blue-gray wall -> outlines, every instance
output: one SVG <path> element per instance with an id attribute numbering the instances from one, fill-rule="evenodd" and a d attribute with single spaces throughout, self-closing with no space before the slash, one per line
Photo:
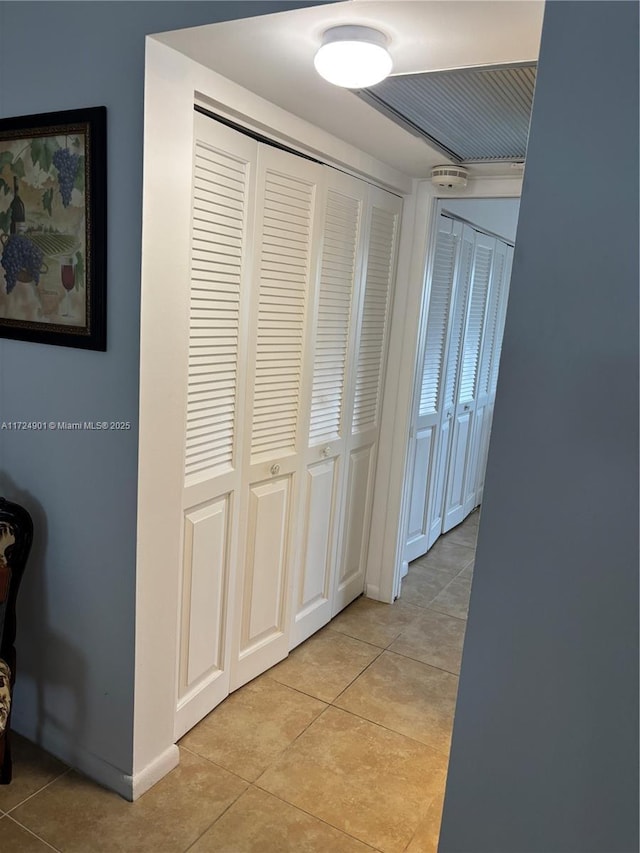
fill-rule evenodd
<path id="1" fill-rule="evenodd" d="M 0 494 L 23 502 L 32 512 L 36 528 L 34 552 L 25 575 L 19 603 L 18 674 L 13 726 L 71 762 L 78 748 L 95 755 L 123 771 L 131 773 L 133 696 L 137 458 L 144 41 L 146 34 L 306 6 L 312 2 L 235 2 L 0 2 L 0 117 L 102 105 L 108 108 L 108 352 L 98 353 L 0 339 L 0 420 L 124 420 L 133 423 L 130 432 L 31 433 L 0 430 Z"/>
<path id="2" fill-rule="evenodd" d="M 547 2 L 503 351 L 439 851 L 443 853 L 631 853 L 638 849 L 638 4 L 629 2 Z"/>

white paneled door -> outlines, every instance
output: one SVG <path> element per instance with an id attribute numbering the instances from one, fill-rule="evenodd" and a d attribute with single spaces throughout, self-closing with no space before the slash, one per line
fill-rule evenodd
<path id="1" fill-rule="evenodd" d="M 320 239 L 323 169 L 318 165 L 272 147 L 259 146 L 257 179 L 254 271 L 248 337 L 247 423 L 251 429 L 245 445 L 240 526 L 242 537 L 234 631 L 234 654 L 230 689 L 235 689 L 288 655 L 294 568 L 300 546 L 300 506 L 305 424 L 302 415 L 305 394 L 309 385 L 309 364 L 305 356 L 310 316 L 311 288 L 317 264 Z"/>
<path id="2" fill-rule="evenodd" d="M 245 345 L 241 333 L 249 301 L 246 296 L 251 286 L 251 241 L 257 143 L 196 114 L 191 229 L 191 269 L 189 287 L 188 368 L 185 390 L 182 587 L 180 591 L 179 655 L 175 736 L 179 737 L 228 694 L 230 685 L 231 629 L 235 583 L 233 569 L 238 561 L 238 518 L 235 510 L 242 496 L 242 461 L 239 450 L 244 421 L 243 401 L 239 390 L 247 382 Z"/>
<path id="3" fill-rule="evenodd" d="M 365 575 L 402 199 L 331 168 L 251 138 L 196 113 L 191 228 L 191 272 L 189 286 L 188 369 L 185 381 L 183 540 L 176 737 L 184 733 L 232 691 L 278 662 L 364 590 Z"/>
<path id="4" fill-rule="evenodd" d="M 465 478 L 464 516 L 468 515 L 479 503 L 478 492 L 481 460 L 484 456 L 483 452 L 483 441 L 490 413 L 489 407 L 491 367 L 492 357 L 496 350 L 496 339 L 500 312 L 502 306 L 504 290 L 506 286 L 505 276 L 507 245 L 501 241 L 495 241 L 495 249 L 488 292 L 483 333 L 476 386 L 475 411 L 472 417 L 472 427 Z"/>
<path id="5" fill-rule="evenodd" d="M 422 369 L 419 378 L 420 383 L 411 431 L 408 467 L 410 481 L 409 486 L 408 526 L 403 562 L 408 563 L 425 553 L 430 546 L 429 483 L 438 478 L 438 463 L 443 454 L 438 452 L 440 445 L 444 371 L 457 264 L 460 252 L 463 224 L 442 214 L 438 218 L 434 257 L 427 286 L 426 321 L 423 339 Z M 444 448 L 448 442 L 448 430 L 445 422 Z M 438 500 L 436 492 L 431 500 Z M 440 468 L 446 468 L 446 459 Z"/>
<path id="6" fill-rule="evenodd" d="M 408 455 L 406 532 L 403 567 L 426 552 L 442 533 L 458 524 L 481 502 L 510 275 L 513 247 L 497 238 L 483 232 L 442 211 L 437 218 L 433 254 L 427 282 L 419 361 L 421 368 L 416 377 L 415 399 Z"/>
<path id="7" fill-rule="evenodd" d="M 332 170 L 326 175 L 327 192 L 322 233 L 322 248 L 313 309 L 314 322 L 310 330 L 311 346 L 311 393 L 307 408 L 304 457 L 300 502 L 303 511 L 301 520 L 303 536 L 295 588 L 295 613 L 290 646 L 297 645 L 331 620 L 336 584 L 336 574 L 344 500 L 345 462 L 349 425 L 350 401 L 353 396 L 353 370 L 362 266 L 368 186 L 363 182 Z"/>
<path id="8" fill-rule="evenodd" d="M 495 238 L 476 231 L 470 288 L 462 346 L 453 417 L 452 444 L 450 453 L 444 516 L 442 531 L 445 532 L 460 523 L 465 517 L 466 490 L 469 467 L 471 463 L 471 451 L 472 428 L 476 405 L 478 373 L 488 293 L 496 242 Z"/>
<path id="9" fill-rule="evenodd" d="M 362 282 L 357 307 L 356 353 L 351 378 L 352 393 L 345 409 L 346 425 L 346 444 L 344 458 L 346 484 L 338 562 L 332 612 L 336 614 L 363 592 L 364 588 L 383 391 L 402 201 L 399 197 L 370 186 L 366 226 Z"/>
<path id="10" fill-rule="evenodd" d="M 440 408 L 440 427 L 436 451 L 437 455 L 430 484 L 428 546 L 430 547 L 442 533 L 445 521 L 446 500 L 450 492 L 451 456 L 455 427 L 457 392 L 461 365 L 474 254 L 475 232 L 469 225 L 464 224 L 460 241 L 460 251 L 452 300 L 447 350 L 442 381 L 442 400 Z"/>

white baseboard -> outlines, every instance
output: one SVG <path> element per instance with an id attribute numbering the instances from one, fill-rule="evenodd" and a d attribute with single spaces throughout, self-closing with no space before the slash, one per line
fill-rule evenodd
<path id="1" fill-rule="evenodd" d="M 148 790 L 169 772 L 179 765 L 179 749 L 177 745 L 172 744 L 159 756 L 142 770 L 136 773 L 131 778 L 131 796 L 130 798 L 133 802 Z"/>

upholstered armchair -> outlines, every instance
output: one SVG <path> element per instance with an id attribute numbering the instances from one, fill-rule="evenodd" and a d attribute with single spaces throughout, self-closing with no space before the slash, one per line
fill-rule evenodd
<path id="1" fill-rule="evenodd" d="M 7 784 L 11 781 L 12 769 L 9 736 L 12 692 L 15 681 L 16 663 L 15 641 L 16 629 L 16 602 L 18 590 L 32 543 L 33 525 L 29 513 L 22 507 L 0 497 L 0 784 Z"/>

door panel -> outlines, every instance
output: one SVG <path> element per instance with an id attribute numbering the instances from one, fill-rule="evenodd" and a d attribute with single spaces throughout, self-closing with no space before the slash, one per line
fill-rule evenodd
<path id="1" fill-rule="evenodd" d="M 476 231 L 475 236 L 471 282 L 466 315 L 457 388 L 452 447 L 447 480 L 446 507 L 443 526 L 443 533 L 460 523 L 471 510 L 475 499 L 475 488 L 468 499 L 469 466 L 471 458 L 471 445 L 474 432 L 473 427 L 478 391 L 478 378 L 489 289 L 497 239 Z"/>
<path id="2" fill-rule="evenodd" d="M 464 516 L 466 517 L 478 504 L 477 500 L 483 438 L 485 430 L 488 407 L 485 399 L 478 399 L 472 422 L 472 433 L 470 439 L 468 455 L 469 455 L 465 480 L 465 497 Z"/>
<path id="3" fill-rule="evenodd" d="M 240 525 L 247 532 L 245 552 L 239 568 L 241 597 L 237 604 L 231 688 L 235 689 L 289 654 L 295 568 L 300 558 L 304 522 L 299 491 L 303 475 L 305 430 L 304 395 L 309 384 L 308 345 L 309 306 L 318 253 L 323 168 L 281 150 L 260 146 L 258 158 L 255 237 L 256 255 L 253 271 L 252 308 L 248 330 L 250 345 L 248 359 L 247 418 L 250 427 L 250 439 L 244 461 L 243 476 L 246 487 Z"/>
<path id="4" fill-rule="evenodd" d="M 336 569 L 344 501 L 344 477 L 348 427 L 347 401 L 353 392 L 353 368 L 362 259 L 363 224 L 368 188 L 364 182 L 337 172 L 331 172 L 327 177 L 327 193 L 322 230 L 322 246 L 310 328 L 311 394 L 306 401 L 308 427 L 305 439 L 304 462 L 306 469 L 301 500 L 306 512 L 300 523 L 305 528 L 305 540 L 296 575 L 296 606 L 290 646 L 296 646 L 330 620 L 336 584 Z"/>
<path id="5" fill-rule="evenodd" d="M 416 432 L 414 456 L 412 467 L 412 478 L 410 486 L 410 497 L 407 539 L 405 553 L 405 560 L 409 562 L 424 553 L 422 540 L 424 539 L 427 522 L 427 504 L 429 469 L 433 451 L 435 429 L 432 425 Z"/>
<path id="6" fill-rule="evenodd" d="M 244 587 L 240 654 L 241 658 L 258 645 L 262 645 L 275 636 L 281 636 L 284 630 L 283 615 L 284 606 L 283 597 L 286 575 L 289 505 L 291 477 L 285 477 L 252 486 L 250 490 Z"/>
<path id="7" fill-rule="evenodd" d="M 362 582 L 366 563 L 367 527 L 367 520 L 370 510 L 370 488 L 373 448 L 370 446 L 357 449 L 350 455 L 348 471 L 347 498 L 345 509 L 345 522 L 344 545 L 337 590 L 338 609 L 342 609 L 351 600 L 362 592 Z"/>
<path id="8" fill-rule="evenodd" d="M 340 559 L 337 571 L 339 582 L 334 594 L 332 615 L 336 614 L 364 591 L 381 406 L 385 374 L 388 339 L 391 313 L 401 207 L 401 199 L 380 189 L 370 187 L 368 197 L 368 215 L 366 219 L 361 287 L 356 302 L 358 306 L 354 353 L 351 371 L 352 383 L 344 413 L 347 430 L 345 455 L 348 460 L 347 471 L 346 503 L 342 512 L 341 544 L 339 548 Z"/>
<path id="9" fill-rule="evenodd" d="M 228 560 L 229 498 L 225 497 L 184 515 L 184 552 L 177 721 L 186 730 L 190 727 L 193 713 L 207 714 L 212 702 L 217 705 L 228 693 L 226 610 L 229 568 Z"/>
<path id="10" fill-rule="evenodd" d="M 237 389 L 246 381 L 245 344 L 240 331 L 247 315 L 252 255 L 253 204 L 257 143 L 196 114 L 194 118 L 193 185 L 191 221 L 191 264 L 189 290 L 188 360 L 182 405 L 185 411 L 184 433 L 183 550 L 175 730 L 177 739 L 227 695 L 230 683 L 232 618 L 235 586 L 230 569 L 238 560 L 238 523 L 237 510 L 241 480 L 241 448 L 244 417 L 243 400 Z"/>
<path id="11" fill-rule="evenodd" d="M 223 670 L 224 638 L 221 634 L 224 620 L 224 606 L 227 574 L 226 545 L 228 529 L 228 497 L 198 510 L 188 513 L 185 519 L 185 566 L 190 569 L 185 575 L 184 604 L 189 610 L 184 621 L 189 631 L 187 653 L 187 688 L 206 673 L 214 669 L 218 673 Z"/>
<path id="12" fill-rule="evenodd" d="M 303 553 L 304 579 L 298 604 L 300 612 L 304 612 L 321 600 L 328 600 L 331 580 L 329 569 L 330 565 L 330 550 L 336 467 L 336 461 L 332 459 L 309 467 L 307 471 L 307 503 L 306 514 L 307 526 Z"/>
<path id="13" fill-rule="evenodd" d="M 454 418 L 453 434 L 450 455 L 447 485 L 447 512 L 443 527 L 443 532 L 460 523 L 464 517 L 463 510 L 465 477 L 466 473 L 467 455 L 470 434 L 471 418 L 471 412 L 464 410 Z"/>
<path id="14" fill-rule="evenodd" d="M 445 489 L 448 470 L 449 452 L 451 441 L 451 419 L 448 415 L 442 422 L 440 426 L 434 469 L 432 480 L 431 504 L 429 516 L 429 524 L 427 545 L 429 549 L 442 533 Z"/>
<path id="15" fill-rule="evenodd" d="M 447 512 L 450 506 L 448 496 L 452 453 L 451 449 L 455 431 L 455 423 L 458 411 L 456 406 L 464 342 L 464 336 L 469 305 L 474 254 L 475 231 L 467 224 L 462 227 L 460 255 L 456 268 L 444 373 L 442 384 L 442 401 L 440 415 L 440 438 L 438 444 L 437 472 L 434 478 L 429 513 L 429 530 L 428 545 L 431 546 L 445 528 Z"/>
<path id="16" fill-rule="evenodd" d="M 439 466 L 439 454 L 434 451 L 439 444 L 445 361 L 455 279 L 461 245 L 462 223 L 440 213 L 438 218 L 434 257 L 428 283 L 428 299 L 424 324 L 424 350 L 420 357 L 422 367 L 419 385 L 419 397 L 413 419 L 409 452 L 410 489 L 409 494 L 409 522 L 403 560 L 407 563 L 425 553 L 431 545 L 430 530 L 434 520 L 430 518 L 429 508 L 436 495 L 435 480 Z"/>

